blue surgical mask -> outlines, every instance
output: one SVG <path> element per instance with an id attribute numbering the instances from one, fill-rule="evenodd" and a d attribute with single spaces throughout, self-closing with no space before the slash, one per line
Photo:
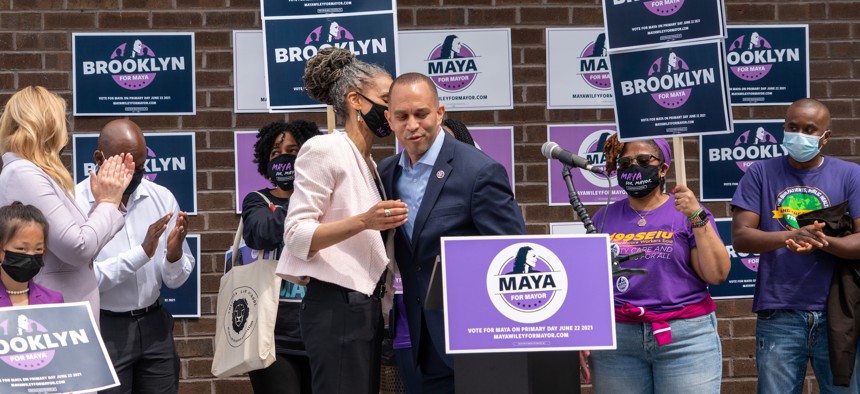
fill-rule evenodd
<path id="1" fill-rule="evenodd" d="M 812 160 L 820 153 L 819 143 L 820 139 L 824 136 L 824 132 L 821 136 L 816 136 L 804 134 L 797 132 L 789 132 L 785 131 L 784 136 L 783 145 L 786 149 L 790 157 L 799 162 L 804 163 Z"/>

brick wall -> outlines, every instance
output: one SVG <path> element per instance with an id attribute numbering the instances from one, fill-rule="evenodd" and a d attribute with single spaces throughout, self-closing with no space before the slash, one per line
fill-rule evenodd
<path id="1" fill-rule="evenodd" d="M 261 29 L 259 0 L 0 0 L 0 103 L 4 103 L 12 93 L 28 85 L 43 85 L 71 101 L 71 32 L 112 31 L 196 31 L 197 87 L 197 116 L 133 118 L 147 132 L 195 131 L 197 136 L 199 215 L 191 219 L 191 231 L 202 234 L 202 318 L 178 320 L 174 332 L 182 361 L 182 393 L 239 393 L 251 391 L 246 378 L 216 380 L 208 373 L 213 352 L 214 309 L 222 252 L 230 243 L 239 218 L 232 212 L 235 203 L 233 166 L 233 129 L 253 129 L 284 116 L 263 114 L 233 114 L 231 30 L 238 29 Z M 548 221 L 569 221 L 575 218 L 568 207 L 547 207 L 547 171 L 540 152 L 548 123 L 613 122 L 613 110 L 546 110 L 544 29 L 548 26 L 602 26 L 602 13 L 599 0 L 400 0 L 398 18 L 401 30 L 422 29 L 512 27 L 514 96 L 516 104 L 514 110 L 457 113 L 457 117 L 471 125 L 514 125 L 517 193 L 530 233 L 546 234 Z M 729 24 L 810 23 L 812 96 L 825 100 L 832 110 L 834 135 L 825 152 L 855 161 L 860 130 L 860 102 L 853 96 L 860 88 L 860 7 L 852 0 L 817 1 L 727 0 L 727 17 Z M 718 302 L 717 309 L 723 346 L 724 366 L 723 392 L 746 393 L 755 390 L 754 338 L 755 322 L 750 300 Z M 734 109 L 736 119 L 783 117 L 784 107 L 743 107 Z M 688 177 L 692 190 L 698 190 L 697 140 L 686 139 Z M 109 118 L 72 118 L 74 132 L 96 132 Z M 706 204 L 717 217 L 729 215 L 727 204 Z M 390 141 L 374 149 L 377 159 L 393 153 Z M 303 118 L 325 123 L 320 114 L 290 114 L 287 119 Z M 810 393 L 817 389 L 810 376 L 806 385 Z"/>

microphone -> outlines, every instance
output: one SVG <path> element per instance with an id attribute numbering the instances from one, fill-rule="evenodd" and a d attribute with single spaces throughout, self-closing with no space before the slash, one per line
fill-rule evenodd
<path id="1" fill-rule="evenodd" d="M 584 158 L 574 154 L 560 147 L 556 142 L 548 141 L 542 146 L 541 151 L 542 155 L 549 159 L 556 159 L 569 166 L 578 168 L 598 174 L 604 174 L 604 171 L 593 166 L 593 164 Z"/>

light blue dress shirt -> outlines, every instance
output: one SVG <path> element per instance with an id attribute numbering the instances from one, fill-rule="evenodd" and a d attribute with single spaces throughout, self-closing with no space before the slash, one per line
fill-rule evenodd
<path id="1" fill-rule="evenodd" d="M 445 131 L 440 129 L 433 143 L 417 163 L 413 166 L 410 158 L 407 152 L 403 151 L 401 155 L 399 165 L 402 169 L 401 176 L 397 179 L 396 186 L 397 194 L 400 200 L 406 204 L 408 209 L 408 221 L 403 225 L 403 229 L 408 238 L 411 240 L 415 221 L 418 210 L 421 205 L 431 173 L 443 144 L 445 136 Z"/>

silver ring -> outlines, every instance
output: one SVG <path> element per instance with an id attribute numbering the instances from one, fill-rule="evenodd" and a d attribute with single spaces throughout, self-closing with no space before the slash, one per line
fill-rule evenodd
<path id="1" fill-rule="evenodd" d="M 385 217 L 390 217 L 391 215 L 391 213 L 389 209 L 385 209 L 384 212 Z"/>

